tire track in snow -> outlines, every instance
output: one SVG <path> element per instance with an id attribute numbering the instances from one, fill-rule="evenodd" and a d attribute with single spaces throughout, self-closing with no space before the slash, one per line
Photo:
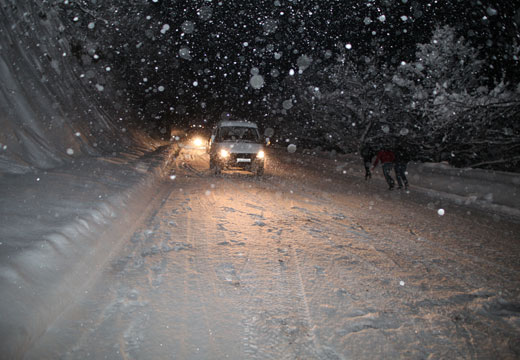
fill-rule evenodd
<path id="1" fill-rule="evenodd" d="M 245 332 L 244 337 L 245 352 L 253 359 L 266 359 L 319 358 L 317 351 L 318 346 L 312 331 L 313 325 L 308 306 L 305 291 L 297 258 L 294 252 L 286 254 L 289 258 L 281 261 L 279 252 L 274 248 L 259 243 L 250 245 L 246 261 L 237 275 L 243 295 L 240 304 L 242 311 L 246 315 L 244 319 Z M 265 213 L 269 212 L 269 206 L 260 206 L 251 202 L 247 192 L 242 192 L 239 187 L 235 193 L 232 204 L 221 207 L 228 216 L 229 227 L 240 226 L 248 238 L 260 240 L 266 235 L 258 234 L 265 225 L 263 220 L 256 220 L 270 218 Z M 244 217 L 248 218 L 251 225 L 243 226 Z M 260 212 L 260 214 L 251 213 L 248 207 Z"/>

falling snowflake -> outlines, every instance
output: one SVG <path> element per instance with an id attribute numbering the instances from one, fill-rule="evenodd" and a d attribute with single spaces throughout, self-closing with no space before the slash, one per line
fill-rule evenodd
<path id="1" fill-rule="evenodd" d="M 170 25 L 168 24 L 164 24 L 162 27 L 160 32 L 163 34 L 164 34 L 168 31 L 170 30 Z"/>
<path id="2" fill-rule="evenodd" d="M 263 87 L 264 85 L 264 79 L 262 75 L 255 75 L 250 78 L 250 82 L 251 86 L 255 89 L 259 89 Z"/>

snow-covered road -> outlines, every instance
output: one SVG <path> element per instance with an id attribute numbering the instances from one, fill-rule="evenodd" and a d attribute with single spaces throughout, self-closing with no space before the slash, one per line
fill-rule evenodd
<path id="1" fill-rule="evenodd" d="M 520 354 L 520 250 L 520 225 L 448 205 L 444 217 L 436 214 L 443 201 L 434 201 L 420 194 L 387 191 L 381 182 L 366 183 L 359 177 L 332 171 L 333 161 L 272 151 L 265 176 L 260 179 L 245 173 L 226 173 L 218 177 L 209 175 L 207 154 L 183 151 L 176 159 L 171 177 L 161 183 L 152 203 L 144 204 L 140 221 L 131 228 L 122 248 L 101 271 L 96 283 L 57 320 L 25 355 L 27 359 L 57 358 L 70 359 L 252 359 L 517 358 Z"/>

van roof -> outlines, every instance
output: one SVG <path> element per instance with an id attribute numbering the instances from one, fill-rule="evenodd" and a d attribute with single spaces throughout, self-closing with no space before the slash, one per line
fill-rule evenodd
<path id="1" fill-rule="evenodd" d="M 220 127 L 248 127 L 257 129 L 258 128 L 257 124 L 252 122 L 246 121 L 222 121 L 218 123 L 219 128 Z"/>

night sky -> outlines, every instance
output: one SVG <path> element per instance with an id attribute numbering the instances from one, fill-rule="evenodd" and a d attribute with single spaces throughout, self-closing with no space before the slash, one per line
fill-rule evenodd
<path id="1" fill-rule="evenodd" d="M 511 1 L 487 2 L 468 0 L 434 1 L 391 0 L 383 1 L 353 1 L 343 0 L 321 1 L 276 0 L 234 1 L 172 1 L 151 0 L 124 2 L 104 10 L 109 23 L 100 42 L 108 41 L 115 73 L 128 84 L 128 96 L 135 107 L 140 108 L 143 119 L 154 121 L 200 122 L 205 119 L 212 123 L 227 111 L 237 116 L 258 119 L 269 114 L 269 98 L 284 93 L 283 80 L 293 69 L 297 77 L 299 70 L 308 71 L 335 62 L 339 54 L 348 53 L 350 58 L 362 62 L 366 56 L 374 56 L 379 64 L 390 66 L 413 60 L 417 44 L 429 41 L 432 29 L 447 24 L 454 26 L 459 34 L 480 50 L 487 63 L 488 74 L 496 81 L 505 70 L 509 79 L 516 80 L 520 77 L 516 60 L 507 56 L 509 47 L 519 40 L 520 13 Z"/>

